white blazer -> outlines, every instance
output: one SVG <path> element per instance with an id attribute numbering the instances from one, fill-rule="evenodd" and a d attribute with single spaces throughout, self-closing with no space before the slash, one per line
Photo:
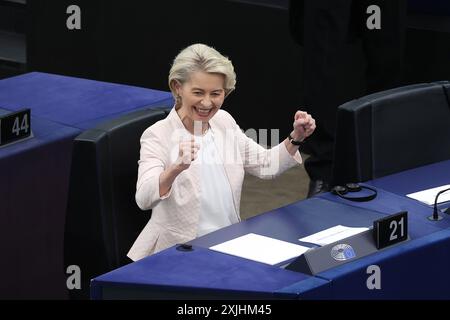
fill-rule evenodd
<path id="1" fill-rule="evenodd" d="M 161 198 L 159 194 L 159 176 L 165 169 L 177 159 L 179 142 L 187 132 L 174 107 L 167 118 L 159 121 L 145 130 L 140 141 L 141 145 L 136 195 L 136 201 L 139 207 L 144 210 L 152 209 L 152 217 L 142 231 L 128 253 L 128 257 L 135 261 L 179 243 L 190 241 L 196 237 L 200 214 L 200 198 L 201 190 L 200 171 L 194 160 L 190 167 L 177 176 L 169 192 Z M 265 179 L 272 179 L 288 169 L 303 161 L 298 150 L 293 157 L 288 152 L 283 142 L 270 149 L 266 149 L 244 134 L 230 114 L 223 110 L 219 110 L 210 121 L 210 127 L 231 188 L 235 209 L 239 216 L 240 199 L 244 175 L 244 170 L 250 174 Z"/>

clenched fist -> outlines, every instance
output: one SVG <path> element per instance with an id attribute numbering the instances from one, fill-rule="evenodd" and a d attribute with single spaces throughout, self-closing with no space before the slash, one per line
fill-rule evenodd
<path id="1" fill-rule="evenodd" d="M 316 127 L 315 121 L 312 117 L 311 115 L 306 112 L 300 110 L 296 112 L 294 116 L 293 131 L 291 134 L 292 138 L 297 141 L 302 141 L 313 133 Z"/>
<path id="2" fill-rule="evenodd" d="M 178 157 L 175 163 L 179 170 L 182 171 L 188 169 L 193 161 L 197 158 L 197 153 L 200 147 L 200 146 L 197 142 L 196 144 L 193 136 L 190 141 L 181 141 L 179 144 L 179 152 Z"/>

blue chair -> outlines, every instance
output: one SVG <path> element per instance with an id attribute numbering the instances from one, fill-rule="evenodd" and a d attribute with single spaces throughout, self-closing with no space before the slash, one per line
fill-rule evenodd
<path id="1" fill-rule="evenodd" d="M 69 193 L 65 227 L 64 262 L 65 267 L 76 264 L 81 270 L 81 290 L 70 290 L 70 297 L 75 299 L 82 298 L 89 298 L 89 287 L 90 279 L 131 262 L 125 255 L 151 216 L 151 211 L 144 212 L 139 209 L 135 201 L 135 196 L 140 146 L 140 138 L 145 129 L 160 120 L 165 118 L 170 110 L 166 108 L 157 110 L 153 109 L 142 110 L 126 115 L 103 124 L 84 132 L 74 140 Z"/>
<path id="2" fill-rule="evenodd" d="M 446 81 L 411 85 L 372 94 L 349 102 L 338 107 L 337 118 L 336 137 L 334 151 L 333 184 L 336 185 L 348 182 L 358 182 L 365 181 L 424 165 L 450 159 L 450 83 Z"/>

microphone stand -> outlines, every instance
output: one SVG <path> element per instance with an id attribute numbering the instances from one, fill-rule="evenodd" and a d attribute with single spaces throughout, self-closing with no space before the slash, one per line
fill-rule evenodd
<path id="1" fill-rule="evenodd" d="M 450 190 L 450 188 L 449 188 L 442 190 L 436 194 L 433 210 L 433 215 L 429 216 L 428 219 L 432 221 L 438 221 L 444 218 L 442 216 L 438 214 L 438 210 L 437 205 L 438 198 L 441 194 Z M 448 210 L 445 211 L 447 212 L 445 213 L 450 214 L 450 211 Z"/>

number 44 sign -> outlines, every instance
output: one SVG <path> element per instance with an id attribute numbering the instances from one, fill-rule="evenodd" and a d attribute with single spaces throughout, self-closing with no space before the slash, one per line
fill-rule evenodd
<path id="1" fill-rule="evenodd" d="M 19 111 L 8 114 L 0 117 L 0 146 L 1 146 L 24 139 L 31 137 L 31 128 L 30 109 L 24 109 Z"/>

